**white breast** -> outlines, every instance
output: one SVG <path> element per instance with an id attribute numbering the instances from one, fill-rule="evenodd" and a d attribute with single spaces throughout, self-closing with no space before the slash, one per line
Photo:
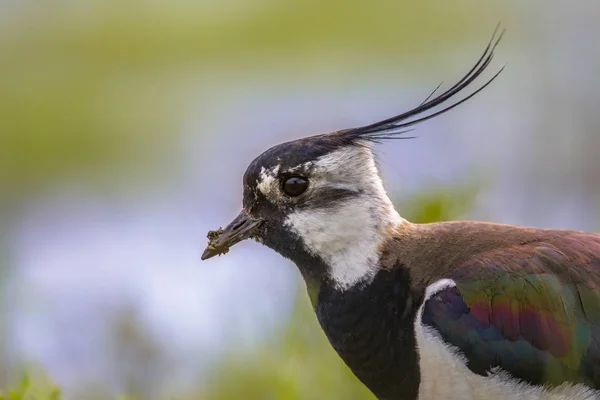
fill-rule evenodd
<path id="1" fill-rule="evenodd" d="M 421 382 L 419 390 L 419 400 L 543 400 L 589 400 L 600 399 L 600 391 L 593 390 L 583 385 L 577 385 L 565 384 L 551 390 L 534 386 L 517 381 L 504 371 L 498 370 L 486 377 L 475 374 L 468 369 L 464 358 L 457 349 L 444 343 L 435 330 L 422 324 L 421 319 L 425 302 L 434 294 L 446 288 L 456 286 L 453 280 L 443 279 L 427 287 L 425 299 L 418 312 L 415 327 L 415 331 L 420 359 Z"/>

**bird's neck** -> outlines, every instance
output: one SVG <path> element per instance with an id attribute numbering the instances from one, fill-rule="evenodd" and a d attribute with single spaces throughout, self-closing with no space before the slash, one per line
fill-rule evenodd
<path id="1" fill-rule="evenodd" d="M 418 294 L 410 291 L 408 273 L 403 267 L 392 270 L 379 270 L 373 280 L 367 285 L 353 287 L 347 290 L 340 291 L 334 283 L 326 281 L 321 285 L 315 309 L 318 319 L 332 346 L 359 379 L 364 383 L 380 398 L 397 398 L 416 399 L 420 380 L 420 376 L 414 331 L 414 320 L 420 300 Z"/>
<path id="2" fill-rule="evenodd" d="M 380 196 L 364 194 L 351 199 L 336 207 L 322 210 L 299 211 L 290 216 L 286 222 L 301 239 L 303 251 L 321 261 L 325 266 L 325 274 L 339 290 L 347 290 L 357 285 L 371 282 L 379 268 L 380 248 L 387 238 L 408 222 L 399 216 L 388 197 L 384 193 Z M 296 262 L 301 270 L 306 270 L 304 275 L 316 269 L 309 266 L 303 268 L 302 262 Z"/>

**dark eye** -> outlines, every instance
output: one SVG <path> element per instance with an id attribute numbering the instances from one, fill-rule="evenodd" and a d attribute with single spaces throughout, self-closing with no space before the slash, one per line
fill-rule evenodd
<path id="1" fill-rule="evenodd" d="M 308 180 L 298 176 L 294 176 L 296 177 L 291 177 L 284 180 L 282 185 L 282 189 L 285 194 L 291 197 L 296 197 L 300 195 L 306 191 L 308 187 Z"/>

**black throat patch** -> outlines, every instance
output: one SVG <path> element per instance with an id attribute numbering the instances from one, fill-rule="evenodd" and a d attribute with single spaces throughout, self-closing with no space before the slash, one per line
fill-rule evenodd
<path id="1" fill-rule="evenodd" d="M 332 346 L 357 377 L 380 399 L 417 399 L 420 380 L 420 376 L 414 328 L 414 320 L 423 298 L 423 293 L 411 292 L 408 271 L 402 267 L 391 270 L 380 270 L 373 281 L 368 285 L 358 285 L 343 292 L 337 291 L 332 284 L 325 282 L 321 287 L 316 308 L 317 317 Z"/>

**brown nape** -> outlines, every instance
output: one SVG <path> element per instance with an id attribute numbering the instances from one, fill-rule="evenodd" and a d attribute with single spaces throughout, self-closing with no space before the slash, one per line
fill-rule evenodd
<path id="1" fill-rule="evenodd" d="M 402 266 L 409 270 L 413 287 L 424 287 L 440 279 L 447 278 L 451 271 L 459 267 L 470 259 L 478 256 L 487 258 L 500 256 L 509 249 L 508 256 L 512 254 L 518 257 L 519 247 L 531 243 L 547 244 L 560 249 L 569 246 L 569 241 L 594 240 L 600 243 L 600 235 L 576 231 L 532 228 L 510 225 L 470 221 L 458 221 L 423 224 L 403 224 L 390 234 L 388 240 L 380 246 L 382 268 L 387 269 Z M 568 265 L 563 267 L 567 279 L 572 273 Z M 513 262 L 502 266 L 507 269 L 518 268 Z"/>

